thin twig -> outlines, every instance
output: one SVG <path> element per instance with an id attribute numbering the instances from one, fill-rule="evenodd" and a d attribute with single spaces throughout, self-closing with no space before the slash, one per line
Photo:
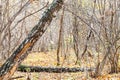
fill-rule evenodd
<path id="1" fill-rule="evenodd" d="M 22 21 L 28 17 L 33 15 L 38 12 L 44 9 L 44 8 L 48 6 L 48 2 L 45 6 L 38 10 L 26 16 L 19 20 L 11 30 L 12 30 Z"/>
<path id="2" fill-rule="evenodd" d="M 98 37 L 105 48 L 104 43 L 101 38 L 98 34 L 96 30 L 95 32 L 95 29 L 91 27 L 92 26 L 83 19 L 75 13 L 70 10 L 67 8 L 66 7 L 66 11 L 67 11 L 73 14 L 74 15 L 78 18 L 90 28 Z"/>

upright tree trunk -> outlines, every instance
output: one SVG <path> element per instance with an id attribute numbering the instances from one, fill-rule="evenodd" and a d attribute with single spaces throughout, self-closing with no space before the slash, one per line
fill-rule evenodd
<path id="1" fill-rule="evenodd" d="M 110 54 L 110 50 L 111 46 L 108 46 L 104 57 L 102 61 L 103 62 L 98 63 L 98 64 L 95 71 L 94 77 L 96 77 L 100 76 L 106 62 L 109 54 Z"/>
<path id="2" fill-rule="evenodd" d="M 74 47 L 75 52 L 77 60 L 76 61 L 76 65 L 79 61 L 79 42 L 78 37 L 79 39 L 78 28 L 78 22 L 76 17 L 74 17 L 73 28 L 73 35 Z"/>
<path id="3" fill-rule="evenodd" d="M 13 53 L 6 61 L 2 66 L 0 69 L 0 80 L 6 80 L 10 79 L 12 75 L 13 75 L 17 68 L 20 64 L 25 58 L 28 54 L 29 52 L 32 48 L 36 42 L 43 34 L 46 30 L 47 28 L 47 24 L 49 25 L 51 22 L 54 16 L 54 14 L 55 12 L 60 10 L 62 6 L 63 2 L 63 0 L 53 0 L 53 1 L 46 11 L 44 13 L 42 17 L 39 21 L 37 25 L 34 26 L 34 27 L 25 39 L 20 45 Z"/>
<path id="4" fill-rule="evenodd" d="M 76 61 L 76 65 L 79 61 L 79 32 L 78 34 L 79 30 L 78 27 L 79 29 L 79 22 L 76 16 L 73 15 L 73 37 L 74 49 L 77 60 Z M 73 5 L 73 10 L 78 16 L 79 14 L 79 12 L 77 8 L 78 8 L 78 0 L 75 0 L 73 3 L 74 7 Z"/>
<path id="5" fill-rule="evenodd" d="M 57 65 L 60 65 L 60 60 L 59 56 L 60 48 L 62 44 L 62 36 L 63 28 L 63 24 L 64 12 L 64 7 L 63 10 L 60 21 L 60 25 L 59 36 L 58 42 L 57 55 Z"/>
<path id="6" fill-rule="evenodd" d="M 4 59 L 3 58 L 2 52 L 3 50 L 2 39 L 1 40 L 2 36 L 2 29 L 1 31 L 2 25 L 2 1 L 0 1 L 0 60 Z"/>

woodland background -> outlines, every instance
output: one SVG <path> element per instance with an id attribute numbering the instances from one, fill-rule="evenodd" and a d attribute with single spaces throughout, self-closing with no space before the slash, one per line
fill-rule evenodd
<path id="1" fill-rule="evenodd" d="M 78 68 L 84 68 L 85 70 L 84 72 L 68 73 L 49 73 L 45 72 L 33 73 L 29 72 L 29 68 L 27 73 L 23 73 L 17 71 L 14 76 L 19 76 L 19 75 L 23 76 L 22 78 L 18 78 L 18 80 L 24 80 L 28 78 L 32 80 L 48 80 L 48 78 L 51 80 L 87 80 L 85 79 L 91 80 L 95 79 L 96 80 L 101 80 L 105 79 L 107 80 L 112 79 L 119 80 L 120 78 L 120 72 L 119 74 L 120 68 L 120 59 L 119 55 L 120 51 L 120 0 L 64 0 L 64 3 L 61 10 L 57 13 L 56 13 L 55 17 L 48 27 L 46 31 L 42 36 L 37 42 L 29 54 L 29 55 L 22 64 L 23 65 L 32 66 L 53 67 L 57 67 Z M 31 1 L 23 0 L 0 0 L 0 65 L 2 65 L 21 43 L 25 38 L 33 27 L 37 24 L 43 13 L 52 1 L 53 0 L 29 0 Z M 89 72 L 88 69 L 92 69 Z M 97 78 L 93 78 L 96 77 L 97 75 Z"/>

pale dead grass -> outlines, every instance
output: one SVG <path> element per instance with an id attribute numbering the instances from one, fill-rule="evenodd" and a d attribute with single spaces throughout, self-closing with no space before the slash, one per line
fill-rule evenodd
<path id="1" fill-rule="evenodd" d="M 95 79 L 88 76 L 87 77 L 87 72 L 83 72 L 69 73 L 48 73 L 44 72 L 36 73 L 27 73 L 19 72 L 15 72 L 14 76 L 12 77 L 20 76 L 24 76 L 23 78 L 15 79 L 18 80 L 26 80 L 27 76 L 30 75 L 31 80 L 120 80 L 120 76 L 119 72 L 118 74 L 110 74 L 112 75 L 105 73 L 101 76 Z M 44 53 L 43 52 L 39 53 L 30 53 L 26 59 L 25 58 L 24 62 L 22 62 L 23 65 L 36 66 L 51 67 L 56 67 L 57 62 L 56 55 L 56 51 L 53 51 Z M 64 67 L 91 67 L 95 66 L 95 61 L 97 61 L 89 57 L 88 59 L 84 59 L 84 61 L 81 61 L 81 64 L 75 65 L 76 58 L 74 53 L 73 51 L 69 51 L 69 53 L 67 53 L 67 58 L 69 58 L 65 60 L 63 56 L 60 57 L 61 65 L 59 66 Z M 104 67 L 107 68 L 109 67 Z"/>

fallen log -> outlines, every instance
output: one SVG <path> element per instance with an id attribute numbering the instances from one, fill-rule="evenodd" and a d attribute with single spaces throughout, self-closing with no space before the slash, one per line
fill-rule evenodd
<path id="1" fill-rule="evenodd" d="M 90 71 L 88 72 L 92 71 L 95 71 L 95 68 L 85 68 L 75 67 L 71 68 L 65 67 L 48 67 L 34 66 L 29 66 L 21 65 L 20 67 L 19 65 L 18 71 L 25 72 L 43 72 L 56 73 L 60 73 L 73 72 L 79 72 Z"/>

